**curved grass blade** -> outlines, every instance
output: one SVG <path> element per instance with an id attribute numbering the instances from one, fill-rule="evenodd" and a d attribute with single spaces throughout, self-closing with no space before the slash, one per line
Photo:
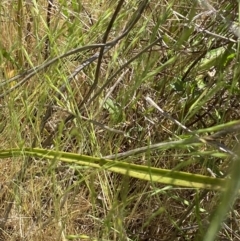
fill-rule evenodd
<path id="1" fill-rule="evenodd" d="M 34 148 L 32 149 L 26 148 L 24 149 L 11 149 L 0 151 L 0 158 L 27 156 L 50 159 L 48 160 L 60 161 L 71 164 L 82 165 L 105 170 L 110 171 L 124 175 L 148 181 L 156 182 L 169 185 L 181 186 L 191 188 L 199 188 L 215 190 L 224 189 L 225 183 L 225 179 L 214 178 L 201 175 L 194 174 L 183 172 L 175 171 L 147 166 L 128 163 L 120 161 L 116 161 L 95 157 L 77 154 L 73 153 L 69 153 L 58 151 Z"/>

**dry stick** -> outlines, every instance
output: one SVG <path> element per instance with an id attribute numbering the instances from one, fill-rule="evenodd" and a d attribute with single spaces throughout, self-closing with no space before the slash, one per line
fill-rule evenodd
<path id="1" fill-rule="evenodd" d="M 86 95 L 85 96 L 83 100 L 78 107 L 78 109 L 81 109 L 84 104 L 89 98 L 91 94 L 95 89 L 97 86 L 99 77 L 100 69 L 102 61 L 102 60 L 104 53 L 104 47 L 101 47 L 100 52 L 98 58 L 97 66 L 96 69 L 95 74 L 95 78 L 93 83 L 90 89 Z M 105 33 L 103 37 L 102 43 L 105 44 L 107 40 L 108 36 L 110 33 L 111 29 L 113 26 L 113 24 L 117 17 L 118 13 L 119 13 L 124 2 L 124 0 L 120 0 L 118 4 L 112 17 L 109 23 Z"/>

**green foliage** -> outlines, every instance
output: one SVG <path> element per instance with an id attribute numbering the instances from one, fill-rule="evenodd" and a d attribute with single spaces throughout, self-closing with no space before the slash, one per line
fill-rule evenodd
<path id="1" fill-rule="evenodd" d="M 166 240 L 201 240 L 212 241 L 216 239 L 238 240 L 237 225 L 229 215 L 239 213 L 238 205 L 234 206 L 239 190 L 239 72 L 239 38 L 238 19 L 239 3 L 232 1 L 178 1 L 174 0 L 164 1 L 102 1 L 98 0 L 88 1 L 27 1 L 0 1 L 1 34 L 0 47 L 0 85 L 1 179 L 3 186 L 1 205 L 4 209 L 0 227 L 4 240 L 54 240 L 121 240 L 152 240 L 167 237 Z"/>

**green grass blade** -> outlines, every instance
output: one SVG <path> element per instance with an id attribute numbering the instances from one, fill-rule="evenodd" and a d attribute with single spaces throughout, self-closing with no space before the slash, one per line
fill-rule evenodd
<path id="1" fill-rule="evenodd" d="M 164 169 L 141 165 L 132 164 L 120 161 L 114 161 L 106 159 L 101 158 L 58 151 L 41 149 L 36 148 L 32 149 L 27 148 L 25 149 L 13 149 L 5 150 L 0 152 L 0 158 L 3 158 L 15 156 L 15 157 L 24 155 L 33 157 L 46 158 L 50 160 L 56 160 L 71 164 L 84 165 L 95 168 L 98 168 L 140 179 L 169 185 L 173 185 L 182 186 L 190 188 L 201 188 L 205 189 L 218 190 L 223 188 L 225 184 L 225 180 L 223 179 L 214 178 L 201 175 L 194 174 L 183 172 L 175 171 Z"/>

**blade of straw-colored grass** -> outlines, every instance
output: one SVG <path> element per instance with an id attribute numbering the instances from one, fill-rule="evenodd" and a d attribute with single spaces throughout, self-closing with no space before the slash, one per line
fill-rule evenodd
<path id="1" fill-rule="evenodd" d="M 97 65 L 95 73 L 95 78 L 93 83 L 87 94 L 85 95 L 84 99 L 81 103 L 79 107 L 79 109 L 81 108 L 84 103 L 88 100 L 91 94 L 95 89 L 98 83 L 99 76 L 100 72 L 100 68 L 102 63 L 102 59 L 104 54 L 105 47 L 104 46 L 102 47 L 101 48 L 99 53 Z M 115 21 L 117 16 L 121 9 L 124 2 L 124 1 L 120 0 L 118 4 L 112 17 L 107 28 L 103 37 L 102 42 L 104 44 L 106 44 L 108 37 L 110 33 L 110 31 L 113 26 L 114 21 Z"/>

